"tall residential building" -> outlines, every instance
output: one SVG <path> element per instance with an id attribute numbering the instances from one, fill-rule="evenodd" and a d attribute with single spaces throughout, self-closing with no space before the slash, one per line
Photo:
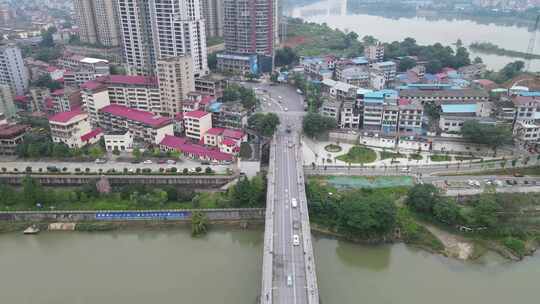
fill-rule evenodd
<path id="1" fill-rule="evenodd" d="M 195 84 L 193 60 L 191 56 L 180 56 L 162 59 L 157 61 L 157 76 L 161 100 L 161 109 L 162 113 L 170 117 L 174 117 L 178 113 L 182 111 L 182 102 L 187 99 L 189 93 L 195 91 Z"/>
<path id="2" fill-rule="evenodd" d="M 113 47 L 120 45 L 120 38 L 118 18 L 116 10 L 117 8 L 116 0 L 74 0 L 74 6 L 77 23 L 79 27 L 81 41 L 84 42 L 94 44 L 100 44 L 104 46 Z"/>
<path id="3" fill-rule="evenodd" d="M 12 45 L 5 45 L 0 47 L 0 84 L 9 85 L 12 91 L 15 95 L 24 95 L 28 87 L 29 81 L 27 70 L 26 70 L 20 49 L 16 46 Z"/>
<path id="4" fill-rule="evenodd" d="M 203 76 L 208 74 L 207 53 L 205 25 L 201 10 L 201 5 L 200 0 L 150 0 L 151 22 L 156 60 L 186 55 L 190 55 L 193 59 L 193 70 L 196 76 Z"/>
<path id="5" fill-rule="evenodd" d="M 153 74 L 155 62 L 154 45 L 152 35 L 149 0 L 117 0 L 118 4 L 118 13 L 125 58 L 129 69 L 129 74 L 134 75 L 149 75 Z"/>
<path id="6" fill-rule="evenodd" d="M 383 44 L 379 42 L 375 43 L 377 44 L 372 44 L 365 47 L 364 52 L 364 56 L 371 62 L 382 62 L 384 59 L 384 53 L 385 49 Z"/>
<path id="7" fill-rule="evenodd" d="M 205 20 L 206 26 L 206 35 L 209 37 L 223 37 L 223 25 L 224 19 L 223 0 L 201 0 L 202 4 L 202 10 L 203 16 Z"/>
<path id="8" fill-rule="evenodd" d="M 223 0 L 224 10 L 224 36 L 226 51 L 230 53 L 243 54 L 256 54 L 268 56 L 273 56 L 274 52 L 276 31 L 276 0 Z"/>
<path id="9" fill-rule="evenodd" d="M 0 113 L 4 115 L 4 117 L 9 118 L 13 118 L 13 117 L 16 113 L 16 108 L 14 102 L 13 93 L 12 95 L 11 88 L 7 85 L 0 85 Z"/>
<path id="10" fill-rule="evenodd" d="M 201 76 L 208 74 L 207 55 L 205 25 L 201 12 L 201 3 L 197 0 L 118 0 L 118 11 L 126 61 L 129 68 L 129 73 L 133 75 L 154 75 L 156 60 L 164 58 L 181 56 L 189 54 L 193 58 L 195 74 Z"/>

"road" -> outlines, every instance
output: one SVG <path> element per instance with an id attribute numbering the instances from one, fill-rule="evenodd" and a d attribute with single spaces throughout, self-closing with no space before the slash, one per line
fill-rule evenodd
<path id="1" fill-rule="evenodd" d="M 103 173 L 113 169 L 117 172 L 121 172 L 125 169 L 134 171 L 138 169 L 150 169 L 154 172 L 158 172 L 160 168 L 168 169 L 169 168 L 176 167 L 178 171 L 182 171 L 185 168 L 194 170 L 197 167 L 201 167 L 203 170 L 207 167 L 211 167 L 215 172 L 222 173 L 226 171 L 229 168 L 233 169 L 233 165 L 202 165 L 198 162 L 187 160 L 178 161 L 176 164 L 158 164 L 155 160 L 150 164 L 142 164 L 144 163 L 133 164 L 129 162 L 109 161 L 103 164 L 98 164 L 94 162 L 73 162 L 29 161 L 0 161 L 0 168 L 6 168 L 8 172 L 12 172 L 15 168 L 20 172 L 25 171 L 27 167 L 31 167 L 33 172 L 38 172 L 39 168 L 45 173 L 47 167 L 52 165 L 57 167 L 59 169 L 67 168 L 67 172 L 75 173 L 77 168 L 84 173 L 87 167 L 92 172 L 99 172 L 100 168 Z"/>

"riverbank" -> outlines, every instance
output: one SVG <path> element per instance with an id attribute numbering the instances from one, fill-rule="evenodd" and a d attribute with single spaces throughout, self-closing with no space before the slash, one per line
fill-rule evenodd
<path id="1" fill-rule="evenodd" d="M 534 54 L 530 54 L 523 52 L 511 50 L 503 48 L 491 43 L 487 42 L 475 42 L 469 45 L 469 47 L 472 50 L 481 53 L 487 54 L 491 54 L 503 56 L 526 59 L 540 59 L 540 55 Z"/>

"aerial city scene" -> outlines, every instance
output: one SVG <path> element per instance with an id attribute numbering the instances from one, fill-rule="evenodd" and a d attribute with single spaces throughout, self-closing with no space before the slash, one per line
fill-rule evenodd
<path id="1" fill-rule="evenodd" d="M 468 304 L 537 303 L 540 263 L 540 129 L 540 0 L 0 0 L 0 304 L 180 303 L 267 304 Z"/>

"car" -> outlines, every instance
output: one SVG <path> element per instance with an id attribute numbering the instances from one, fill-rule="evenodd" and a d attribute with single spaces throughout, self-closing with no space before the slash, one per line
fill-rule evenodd
<path id="1" fill-rule="evenodd" d="M 299 89 L 297 89 L 296 92 L 301 95 L 304 93 Z"/>
<path id="2" fill-rule="evenodd" d="M 292 277 L 293 276 L 289 275 L 287 277 L 287 286 L 292 286 L 293 284 Z"/>
<path id="3" fill-rule="evenodd" d="M 293 245 L 295 246 L 299 246 L 300 244 L 299 236 L 296 234 L 294 235 L 293 236 Z"/>
<path id="4" fill-rule="evenodd" d="M 286 127 L 286 131 L 287 133 L 291 133 L 292 132 L 292 128 L 291 125 L 287 125 Z"/>
<path id="5" fill-rule="evenodd" d="M 201 165 L 210 165 L 210 162 L 208 161 L 201 161 Z"/>
<path id="6" fill-rule="evenodd" d="M 524 177 L 524 175 L 520 172 L 514 172 L 513 176 L 516 177 Z"/>
<path id="7" fill-rule="evenodd" d="M 151 164 L 154 163 L 150 160 L 146 160 L 142 163 L 145 164 Z"/>
<path id="8" fill-rule="evenodd" d="M 294 222 L 293 220 L 293 229 L 298 230 L 300 227 L 299 222 L 295 220 Z"/>
<path id="9" fill-rule="evenodd" d="M 399 170 L 403 173 L 410 173 L 410 169 L 408 168 L 403 168 Z"/>
<path id="10" fill-rule="evenodd" d="M 509 185 L 513 185 L 512 181 L 510 180 L 506 180 L 505 182 Z"/>
<path id="11" fill-rule="evenodd" d="M 98 159 L 95 160 L 95 163 L 98 164 L 103 164 L 107 162 L 107 160 L 98 158 Z"/>
<path id="12" fill-rule="evenodd" d="M 517 180 L 513 180 L 512 183 L 513 185 L 517 185 L 518 184 Z"/>
<path id="13" fill-rule="evenodd" d="M 291 206 L 294 208 L 296 208 L 298 204 L 297 205 L 297 201 L 296 198 L 292 198 L 291 201 Z"/>
<path id="14" fill-rule="evenodd" d="M 131 161 L 131 164 L 138 164 L 141 162 L 138 160 L 135 160 Z"/>
<path id="15" fill-rule="evenodd" d="M 527 184 L 528 186 L 529 182 L 528 180 L 524 180 L 523 182 L 526 186 Z"/>
<path id="16" fill-rule="evenodd" d="M 288 110 L 288 108 L 286 107 L 283 109 L 286 113 Z"/>
<path id="17" fill-rule="evenodd" d="M 294 146 L 294 145 L 291 141 L 288 145 L 289 148 L 293 148 Z"/>
<path id="18" fill-rule="evenodd" d="M 46 169 L 48 172 L 57 172 L 60 170 L 55 166 L 47 166 Z"/>
<path id="19" fill-rule="evenodd" d="M 278 97 L 280 100 L 284 98 L 282 96 L 278 96 Z"/>
<path id="20" fill-rule="evenodd" d="M 178 163 L 174 160 L 167 160 L 166 163 L 169 164 L 175 164 Z"/>
<path id="21" fill-rule="evenodd" d="M 167 162 L 164 160 L 158 160 L 158 162 L 156 163 L 160 164 L 164 164 Z"/>

